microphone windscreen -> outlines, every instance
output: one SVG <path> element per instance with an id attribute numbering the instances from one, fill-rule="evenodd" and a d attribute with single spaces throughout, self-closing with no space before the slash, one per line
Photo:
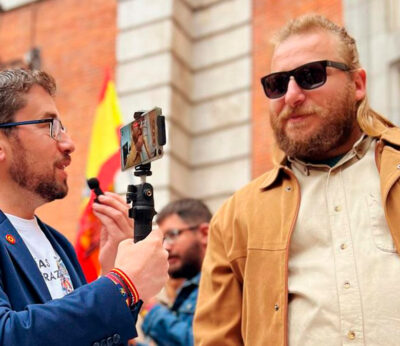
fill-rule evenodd
<path id="1" fill-rule="evenodd" d="M 95 178 L 91 178 L 87 180 L 87 185 L 88 183 L 89 188 L 93 190 L 94 189 L 99 188 L 99 183 L 98 179 L 94 177 Z"/>

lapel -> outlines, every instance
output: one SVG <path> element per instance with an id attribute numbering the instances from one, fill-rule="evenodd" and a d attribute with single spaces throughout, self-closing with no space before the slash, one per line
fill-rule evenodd
<path id="1" fill-rule="evenodd" d="M 0 242 L 7 250 L 14 263 L 20 270 L 25 275 L 21 280 L 27 280 L 39 296 L 43 303 L 52 299 L 43 278 L 31 254 L 19 234 L 1 210 L 0 211 Z M 14 244 L 10 243 L 6 238 L 7 235 L 11 235 L 15 240 Z"/>
<path id="2" fill-rule="evenodd" d="M 50 227 L 45 224 L 38 218 L 37 218 L 39 225 L 50 242 L 53 248 L 60 257 L 66 267 L 73 284 L 74 289 L 75 289 L 81 286 L 82 282 L 78 275 L 77 271 L 64 249 L 61 245 L 61 243 L 66 243 L 66 241 L 60 237 L 56 238 L 56 234 L 51 232 Z"/>

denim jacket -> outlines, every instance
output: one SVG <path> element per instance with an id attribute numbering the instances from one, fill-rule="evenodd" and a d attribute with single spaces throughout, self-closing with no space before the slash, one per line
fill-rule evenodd
<path id="1" fill-rule="evenodd" d="M 171 308 L 158 304 L 151 309 L 145 317 L 142 325 L 142 329 L 145 334 L 150 337 L 156 342 L 158 346 L 167 346 L 178 345 L 189 346 L 193 345 L 193 336 L 192 323 L 197 299 L 200 277 L 200 273 L 191 279 L 184 282 L 178 293 L 175 301 Z"/>

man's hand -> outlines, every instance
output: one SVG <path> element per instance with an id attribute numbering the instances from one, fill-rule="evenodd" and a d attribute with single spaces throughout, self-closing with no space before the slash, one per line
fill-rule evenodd
<path id="1" fill-rule="evenodd" d="M 115 267 L 120 269 L 126 273 L 132 281 L 138 291 L 140 299 L 147 301 L 158 293 L 165 284 L 168 278 L 168 253 L 163 246 L 163 236 L 160 229 L 155 229 L 143 240 L 134 244 L 131 239 L 122 241 L 119 246 L 117 256 L 115 262 Z"/>
<path id="2" fill-rule="evenodd" d="M 100 203 L 93 203 L 93 210 L 94 214 L 101 222 L 103 226 L 101 230 L 100 238 L 99 261 L 101 265 L 102 274 L 106 273 L 114 267 L 115 258 L 117 253 L 119 243 L 123 240 L 128 239 L 132 242 L 133 234 L 133 220 L 129 218 L 128 211 L 130 207 L 120 195 L 110 192 L 105 192 L 105 194 L 98 197 Z"/>

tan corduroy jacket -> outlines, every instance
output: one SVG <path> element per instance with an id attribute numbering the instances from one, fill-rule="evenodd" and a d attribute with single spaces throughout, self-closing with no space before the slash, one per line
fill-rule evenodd
<path id="1" fill-rule="evenodd" d="M 212 220 L 208 246 L 203 266 L 198 300 L 194 323 L 195 344 L 202 346 L 249 345 L 272 346 L 287 345 L 288 288 L 288 252 L 291 235 L 295 225 L 300 203 L 300 189 L 294 174 L 285 166 L 286 158 L 281 154 L 276 156 L 276 162 L 281 162 L 270 171 L 256 179 L 233 195 L 221 208 Z M 379 140 L 376 147 L 376 161 L 381 179 L 381 194 L 387 221 L 398 252 L 400 247 L 400 128 L 390 128 Z"/>

